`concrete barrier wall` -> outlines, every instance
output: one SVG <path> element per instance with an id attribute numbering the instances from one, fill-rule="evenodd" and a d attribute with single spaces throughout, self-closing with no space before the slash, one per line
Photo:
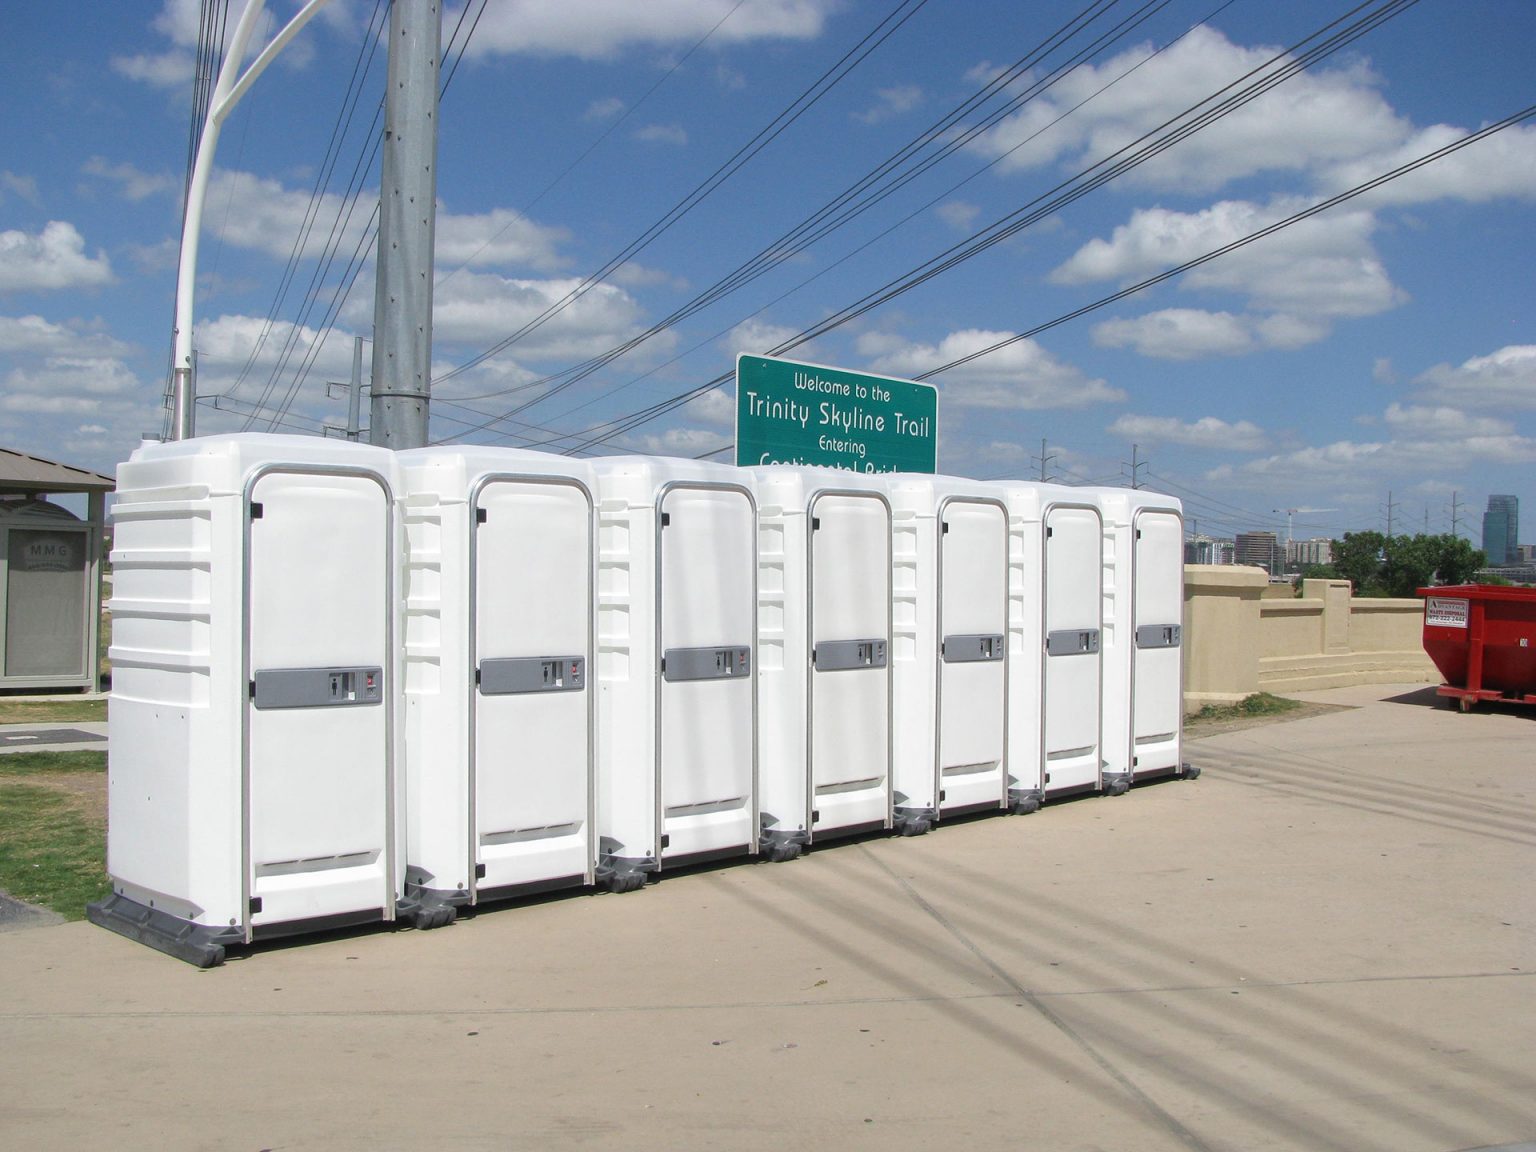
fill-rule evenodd
<path id="1" fill-rule="evenodd" d="M 1415 599 L 1354 599 L 1347 580 L 1303 580 L 1300 598 L 1269 584 L 1265 572 L 1254 567 L 1192 565 L 1185 568 L 1185 707 L 1192 712 L 1209 703 L 1233 703 L 1257 691 L 1284 693 L 1368 683 L 1435 682 L 1439 676 L 1421 646 L 1422 601 Z"/>

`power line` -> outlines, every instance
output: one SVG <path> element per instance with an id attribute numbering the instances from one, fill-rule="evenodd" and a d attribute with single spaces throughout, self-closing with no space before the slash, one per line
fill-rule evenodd
<path id="1" fill-rule="evenodd" d="M 719 21 L 681 56 L 672 65 L 638 100 L 624 108 L 622 114 L 605 128 L 590 144 L 520 210 L 523 217 L 557 186 L 639 109 L 660 88 L 742 7 L 746 0 L 738 0 Z M 483 243 L 462 263 L 437 279 L 438 287 L 470 265 L 487 248 L 498 240 L 515 224 L 515 220 L 509 222 Z M 482 0 L 480 15 L 476 19 L 474 27 L 478 27 L 479 21 L 489 0 Z"/>
<path id="2" fill-rule="evenodd" d="M 561 381 L 553 388 L 503 414 L 513 415 L 573 385 L 658 334 L 732 293 L 826 237 L 960 149 L 983 131 L 1048 89 L 1085 60 L 1099 54 L 1166 5 L 1167 0 L 1147 4 L 975 124 L 960 133 L 953 131 L 964 115 L 1033 70 L 1049 54 L 1098 15 L 1092 4 L 907 144 L 818 210 L 684 305 L 643 332 L 600 355 L 555 374 L 466 400 L 487 399 Z M 1047 124 L 853 251 L 858 253 L 1000 162 L 1051 126 Z M 1114 86 L 1235 1 L 1224 0 L 1215 10 L 1054 120 L 1052 125 Z M 849 259 L 847 254 L 795 288 L 794 292 Z M 935 153 L 901 167 L 935 141 L 943 145 Z M 626 388 L 627 384 L 611 389 L 569 413 Z M 494 426 L 498 418 L 492 416 L 483 427 Z M 761 309 L 783 300 L 788 292 Z"/>
<path id="3" fill-rule="evenodd" d="M 818 102 L 925 5 L 929 0 L 900 0 L 894 9 L 787 107 L 659 219 L 563 297 L 507 337 L 438 378 L 439 382 L 453 378 L 494 356 L 546 322 L 552 316 L 581 297 L 648 246 L 744 166 Z"/>
<path id="4" fill-rule="evenodd" d="M 1344 18 L 1332 22 L 1151 131 L 1002 219 L 778 346 L 770 354 L 782 354 L 852 320 L 956 266 L 1200 130 L 1413 5 L 1418 0 L 1391 0 L 1298 57 L 1289 60 L 1290 53 L 1343 23 Z M 1352 197 L 1515 122 L 1511 120 L 1473 134 L 1456 143 L 1213 252 L 984 349 L 935 368 L 915 378 L 923 380 L 1081 316 L 1190 269 Z M 554 441 L 589 436 L 566 452 L 580 452 L 664 415 L 732 379 L 729 371 L 697 387 L 582 433 L 559 435 Z M 1350 15 L 1370 7 L 1362 3 Z M 1239 85 L 1258 76 L 1247 88 Z M 1273 72 L 1264 71 L 1284 60 Z"/>

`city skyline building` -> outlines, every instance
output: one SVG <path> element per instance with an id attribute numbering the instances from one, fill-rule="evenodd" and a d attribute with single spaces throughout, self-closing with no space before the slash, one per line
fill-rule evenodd
<path id="1" fill-rule="evenodd" d="M 1284 553 L 1276 533 L 1272 531 L 1257 531 L 1237 534 L 1234 541 L 1235 563 L 1239 565 L 1248 565 L 1261 568 L 1271 575 L 1276 575 L 1280 566 L 1279 562 Z"/>
<path id="2" fill-rule="evenodd" d="M 1483 517 L 1483 549 L 1489 565 L 1494 566 L 1515 563 L 1518 557 L 1518 499 L 1515 495 L 1500 494 L 1489 496 L 1487 509 Z"/>

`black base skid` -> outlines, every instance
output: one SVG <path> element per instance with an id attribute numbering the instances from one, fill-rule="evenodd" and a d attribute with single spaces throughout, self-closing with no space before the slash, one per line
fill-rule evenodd
<path id="1" fill-rule="evenodd" d="M 810 833 L 804 830 L 791 830 L 765 829 L 759 835 L 759 855 L 761 859 L 773 862 L 786 862 L 797 858 L 810 843 Z"/>
<path id="2" fill-rule="evenodd" d="M 244 944 L 244 932 L 239 926 L 217 927 L 194 924 L 165 912 L 150 908 L 121 894 L 114 894 L 99 902 L 89 904 L 86 910 L 87 918 L 95 924 L 200 968 L 211 968 L 224 962 L 226 946 Z"/>
<path id="3" fill-rule="evenodd" d="M 1033 813 L 1040 808 L 1043 798 L 1043 791 L 1039 789 L 1009 789 L 1007 809 L 1011 814 L 1021 815 Z"/>

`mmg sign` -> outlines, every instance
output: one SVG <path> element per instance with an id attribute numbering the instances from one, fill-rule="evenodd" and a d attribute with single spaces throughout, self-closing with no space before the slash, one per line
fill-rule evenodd
<path id="1" fill-rule="evenodd" d="M 743 353 L 737 363 L 736 458 L 737 465 L 784 464 L 815 465 L 869 473 L 897 471 L 932 473 L 936 472 L 937 392 L 932 385 Z"/>

